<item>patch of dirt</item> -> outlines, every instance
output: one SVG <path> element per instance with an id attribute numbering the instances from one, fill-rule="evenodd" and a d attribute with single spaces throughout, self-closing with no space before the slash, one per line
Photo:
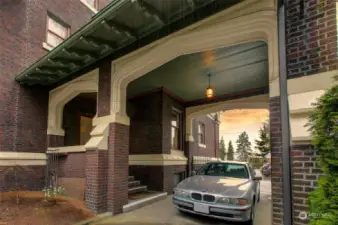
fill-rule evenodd
<path id="1" fill-rule="evenodd" d="M 42 192 L 19 192 L 19 204 L 17 204 L 17 194 L 12 192 L 10 193 L 1 193 L 0 212 L 0 225 L 71 225 L 94 216 L 89 210 L 85 208 L 84 203 L 80 201 L 68 198 L 58 198 L 57 203 L 53 204 L 44 202 L 44 197 Z"/>

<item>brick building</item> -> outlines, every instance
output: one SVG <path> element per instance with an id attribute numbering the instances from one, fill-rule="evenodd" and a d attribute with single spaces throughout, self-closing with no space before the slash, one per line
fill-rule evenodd
<path id="1" fill-rule="evenodd" d="M 203 163 L 217 157 L 218 142 L 213 142 L 217 137 L 218 124 L 212 115 L 217 111 L 242 108 L 264 108 L 270 110 L 272 177 L 273 224 L 283 224 L 292 215 L 292 224 L 308 224 L 299 218 L 299 213 L 308 210 L 307 194 L 316 187 L 318 177 L 321 173 L 316 163 L 316 152 L 311 143 L 311 138 L 306 128 L 307 116 L 312 107 L 311 103 L 333 84 L 332 77 L 337 71 L 337 40 L 336 1 L 326 0 L 288 0 L 284 2 L 286 17 L 278 13 L 281 8 L 275 0 L 215 1 L 184 0 L 175 2 L 169 1 L 133 1 L 127 0 L 113 1 L 93 16 L 95 5 L 89 8 L 80 1 L 73 1 L 66 6 L 61 3 L 40 3 L 16 0 L 1 2 L 1 51 L 0 166 L 22 164 L 32 169 L 26 174 L 21 174 L 19 180 L 30 189 L 40 188 L 44 178 L 43 173 L 47 155 L 52 151 L 58 154 L 60 175 L 65 185 L 74 182 L 82 182 L 86 192 L 86 206 L 95 212 L 109 211 L 120 214 L 128 203 L 128 190 L 133 189 L 134 182 L 128 179 L 134 178 L 152 190 L 170 193 L 175 183 Z M 205 96 L 209 73 L 215 94 L 211 99 Z M 8 189 L 12 176 L 2 176 L 1 189 Z M 286 29 L 286 43 L 281 44 L 279 37 L 281 27 Z M 285 142 L 288 131 L 281 129 L 290 123 L 290 143 Z M 56 29 L 50 32 L 46 22 L 49 17 L 54 21 L 50 25 Z M 283 88 L 283 72 L 287 75 L 287 90 Z M 14 17 L 19 11 L 26 19 Z M 286 52 L 286 60 L 280 55 L 284 48 Z M 284 103 L 286 94 L 288 107 L 281 107 Z M 283 70 L 283 61 L 288 66 Z M 292 171 L 288 175 L 289 163 Z M 43 48 L 49 48 L 48 54 Z"/>

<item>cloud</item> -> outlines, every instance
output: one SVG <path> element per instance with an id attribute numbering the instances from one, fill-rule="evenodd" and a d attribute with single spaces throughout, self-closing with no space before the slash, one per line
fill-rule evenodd
<path id="1" fill-rule="evenodd" d="M 264 109 L 245 109 L 241 110 L 240 109 L 236 110 L 231 110 L 223 112 L 222 112 L 220 116 L 221 126 L 220 125 L 221 133 L 224 129 L 224 131 L 231 132 L 232 129 L 238 130 L 253 129 L 259 126 L 269 118 L 269 111 Z"/>

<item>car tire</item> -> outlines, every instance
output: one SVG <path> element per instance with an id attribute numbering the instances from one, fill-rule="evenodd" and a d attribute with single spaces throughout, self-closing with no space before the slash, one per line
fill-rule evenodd
<path id="1" fill-rule="evenodd" d="M 250 218 L 251 216 L 250 220 L 245 224 L 250 225 L 254 225 L 255 212 L 254 208 L 255 210 L 255 205 L 253 205 L 253 207 L 251 211 L 251 215 Z"/>

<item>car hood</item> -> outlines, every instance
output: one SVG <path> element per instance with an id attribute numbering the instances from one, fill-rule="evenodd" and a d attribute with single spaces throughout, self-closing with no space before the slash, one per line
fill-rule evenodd
<path id="1" fill-rule="evenodd" d="M 231 178 L 227 177 L 209 176 L 201 175 L 197 175 L 188 178 L 179 183 L 177 186 L 178 189 L 181 189 L 193 191 L 204 192 L 214 194 L 219 194 L 230 197 L 243 197 L 252 186 L 252 182 L 248 179 Z"/>

